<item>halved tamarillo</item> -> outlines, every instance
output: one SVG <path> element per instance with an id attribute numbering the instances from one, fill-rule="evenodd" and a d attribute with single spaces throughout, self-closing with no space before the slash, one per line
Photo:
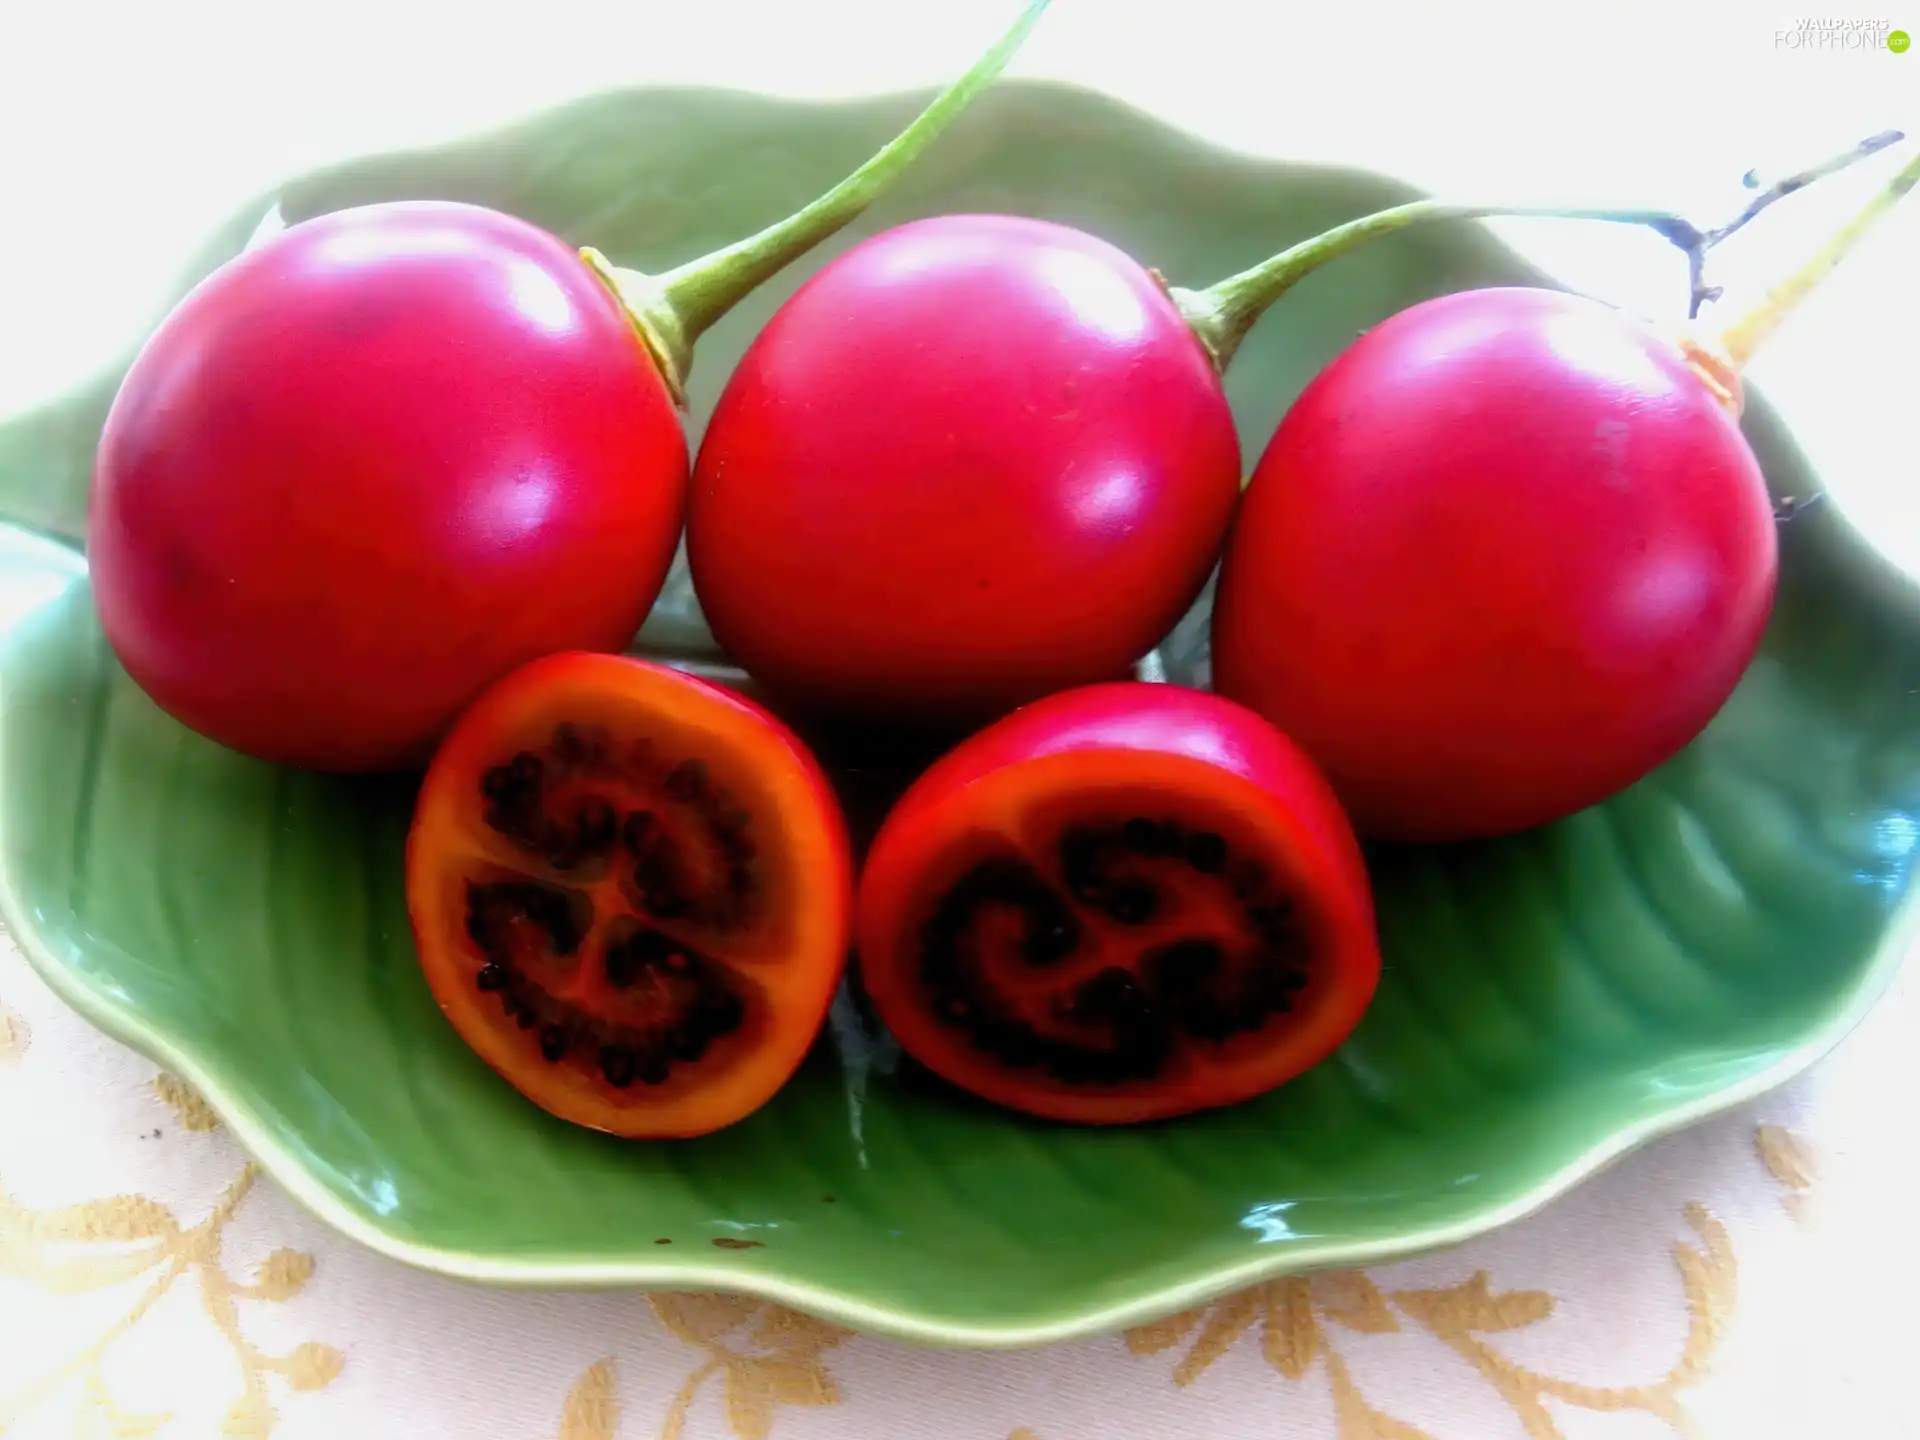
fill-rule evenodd
<path id="1" fill-rule="evenodd" d="M 861 871 L 855 920 L 859 973 L 874 1007 L 905 1049 L 929 1069 L 983 1098 L 1042 1117 L 1104 1125 L 1165 1118 L 1246 1100 L 1324 1060 L 1357 1024 L 1375 991 L 1380 965 L 1368 877 L 1352 831 L 1333 793 L 1307 756 L 1251 711 L 1218 697 L 1174 686 L 1124 682 L 1079 688 L 1032 703 L 960 743 L 909 788 L 882 825 Z"/>
<path id="2" fill-rule="evenodd" d="M 1586 808 L 1631 784 L 1690 744 L 1724 706 L 1757 653 L 1775 600 L 1778 560 L 1774 501 L 1738 422 L 1741 366 L 1789 309 L 1920 176 L 1918 157 L 1802 271 L 1716 340 L 1672 338 L 1633 316 L 1587 298 L 1528 287 L 1467 291 L 1417 304 L 1371 328 L 1313 380 L 1284 417 L 1256 467 L 1226 550 L 1213 616 L 1213 686 L 1270 718 L 1317 758 L 1365 834 L 1406 841 L 1458 841 L 1523 830 Z"/>
<path id="3" fill-rule="evenodd" d="M 341 210 L 295 224 L 219 268 L 177 305 L 142 348 L 116 395 L 98 449 L 87 536 L 93 584 L 106 636 L 130 675 L 165 711 L 213 740 L 266 759 L 329 771 L 387 770 L 420 764 L 465 702 L 517 664 L 562 649 L 619 650 L 630 641 L 659 593 L 680 536 L 689 461 L 677 407 L 696 338 L 758 284 L 861 213 L 1004 66 L 1048 0 L 1031 0 L 1018 25 L 886 148 L 814 204 L 744 241 L 656 276 L 625 271 L 517 217 L 469 204 L 400 201 Z"/>
<path id="4" fill-rule="evenodd" d="M 1678 217 L 1655 211 L 1565 210 L 1417 201 L 1343 224 L 1202 292 L 1173 287 L 1108 242 L 1059 223 L 998 214 L 942 215 L 902 225 L 868 239 L 812 275 L 760 333 L 727 384 L 696 457 L 686 533 L 694 585 L 716 638 L 769 691 L 819 711 L 971 725 L 1052 690 L 1124 676 L 1192 604 L 1213 568 L 1241 487 L 1241 455 L 1220 376 L 1253 321 L 1303 275 L 1360 243 L 1417 223 L 1490 215 L 1553 215 L 1651 225 L 1687 249 L 1704 237 Z"/>
<path id="5" fill-rule="evenodd" d="M 822 1023 L 848 953 L 852 892 L 851 854 L 841 810 L 813 756 L 781 723 L 739 695 L 669 668 L 625 657 L 576 652 L 539 659 L 494 685 L 461 717 L 434 757 L 418 799 L 406 853 L 406 891 L 421 967 L 443 1013 L 478 1055 L 535 1103 L 565 1120 L 626 1137 L 681 1137 L 707 1133 L 737 1121 L 767 1101 L 799 1066 Z"/>

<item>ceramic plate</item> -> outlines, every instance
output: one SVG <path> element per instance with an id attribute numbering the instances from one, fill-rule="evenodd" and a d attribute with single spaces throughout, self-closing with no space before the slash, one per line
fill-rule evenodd
<path id="1" fill-rule="evenodd" d="M 1336 1059 L 1259 1102 L 1179 1123 L 1105 1132 L 1038 1125 L 971 1103 L 918 1075 L 843 1002 L 809 1065 L 770 1107 L 731 1130 L 690 1144 L 620 1144 L 550 1120 L 487 1071 L 441 1019 L 416 968 L 401 893 L 408 785 L 326 780 L 229 755 L 166 719 L 128 682 L 101 640 L 81 554 L 86 474 L 114 377 L 0 430 L 0 509 L 19 522 L 0 546 L 0 893 L 8 920 L 39 971 L 88 1018 L 190 1079 L 288 1191 L 365 1244 L 434 1270 L 491 1282 L 720 1288 L 754 1292 L 866 1330 L 937 1342 L 1012 1345 L 1117 1327 L 1283 1271 L 1380 1260 L 1465 1237 L 1530 1211 L 1627 1147 L 1783 1080 L 1837 1040 L 1879 995 L 1908 941 L 1920 773 L 1920 607 L 1831 504 L 1785 527 L 1783 590 L 1764 652 L 1720 720 L 1677 761 L 1605 806 L 1504 844 L 1374 855 L 1387 965 L 1376 1006 Z M 455 147 L 372 159 L 297 180 L 232 220 L 201 255 L 196 276 L 236 251 L 275 203 L 287 220 L 378 197 L 439 196 L 504 207 L 630 264 L 658 267 L 702 252 L 796 206 L 849 169 L 909 117 L 913 99 L 812 107 L 715 92 L 650 92 L 597 99 Z M 1006 84 L 977 105 L 857 234 L 937 209 L 1044 214 L 1104 233 L 1179 283 L 1205 283 L 1335 221 L 1408 196 L 1379 178 L 1249 161 L 1210 150 L 1106 99 L 1049 85 Z M 1474 225 L 1395 236 L 1311 278 L 1256 329 L 1229 383 L 1250 458 L 1304 382 L 1363 327 L 1414 301 L 1467 286 L 1538 279 Z M 748 337 L 809 266 L 771 284 L 703 343 L 692 386 L 695 430 Z M 717 665 L 681 575 L 643 637 L 644 648 Z M 1762 402 L 1747 427 L 1777 491 L 1805 496 L 1818 482 Z M 1196 612 L 1153 660 L 1175 679 L 1205 680 L 1204 615 Z M 890 769 L 855 746 L 836 758 L 863 811 L 885 797 Z"/>

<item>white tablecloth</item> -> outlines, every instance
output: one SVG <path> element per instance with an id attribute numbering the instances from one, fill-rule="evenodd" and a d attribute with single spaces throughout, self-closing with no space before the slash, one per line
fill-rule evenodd
<path id="1" fill-rule="evenodd" d="M 256 1171 L 190 1091 L 78 1020 L 0 946 L 0 1436 L 460 1437 L 464 1440 L 760 1440 L 1181 1440 L 1591 1440 L 1920 1435 L 1909 1342 L 1920 1283 L 1912 1113 L 1920 1085 L 1913 972 L 1859 1033 L 1803 1082 L 1646 1150 L 1511 1230 L 1414 1263 L 1264 1287 L 1128 1334 L 1011 1355 L 929 1352 L 842 1332 L 776 1308 L 717 1296 L 502 1294 L 435 1279 L 371 1255 L 319 1226 Z M 933 83 L 1012 15 L 1011 3 L 915 8 L 862 0 L 780 7 L 741 3 L 522 6 L 492 17 L 448 0 L 348 0 L 312 7 L 179 1 L 120 12 L 79 4 L 8 15 L 0 48 L 0 132 L 7 140 L 9 220 L 0 230 L 0 415 L 58 392 L 140 335 L 178 262 L 205 228 L 275 177 L 339 154 L 451 134 L 600 85 L 675 79 L 820 95 Z M 1893 123 L 1920 131 L 1920 54 L 1811 53 L 1776 41 L 1799 18 L 1737 3 L 1686 7 L 1521 5 L 1297 7 L 1209 0 L 1058 0 L 1014 70 L 1086 80 L 1241 148 L 1373 165 L 1443 192 L 1678 205 L 1708 221 L 1726 214 L 1748 165 L 1777 172 Z M 1888 455 L 1910 441 L 1920 292 L 1903 260 L 1920 251 L 1920 212 L 1890 223 L 1752 369 L 1821 467 L 1863 486 L 1849 501 L 1892 553 L 1920 558 L 1909 458 L 1902 487 Z M 1502 233 L 1572 283 L 1665 317 L 1684 291 L 1661 244 L 1533 222 Z M 1729 289 L 1776 276 L 1864 192 L 1866 176 L 1834 181 L 1721 255 Z"/>
<path id="2" fill-rule="evenodd" d="M 1887 1440 L 1920 1433 L 1910 1354 L 1920 1263 L 1910 1207 L 1918 1175 L 1910 1134 L 1920 982 L 1913 971 L 1855 1038 L 1808 1077 L 1763 1101 L 1651 1146 L 1515 1228 L 1416 1262 L 1267 1285 L 1159 1324 L 1080 1343 L 1012 1353 L 933 1351 L 847 1333 L 766 1303 L 718 1296 L 491 1292 L 412 1271 L 354 1246 L 308 1216 L 258 1173 L 191 1091 L 66 1011 L 9 946 L 0 955 L 0 1427 L 7 1439 L 457 1437 L 466 1440 L 1310 1440 L 1758 1440 L 1826 1434 Z"/>

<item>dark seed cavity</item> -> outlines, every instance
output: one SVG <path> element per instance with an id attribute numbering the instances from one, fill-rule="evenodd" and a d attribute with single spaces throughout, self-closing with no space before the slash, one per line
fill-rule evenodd
<path id="1" fill-rule="evenodd" d="M 632 1084 L 635 1077 L 635 1056 L 632 1048 L 621 1045 L 608 1045 L 601 1048 L 599 1055 L 601 1072 L 607 1083 L 617 1088 L 624 1088 Z"/>
<path id="2" fill-rule="evenodd" d="M 1145 924 L 1153 919 L 1159 908 L 1159 894 L 1155 888 L 1143 882 L 1126 882 L 1112 891 L 1106 907 L 1107 914 L 1117 923 L 1129 926 Z"/>
<path id="3" fill-rule="evenodd" d="M 1220 871 L 1227 859 L 1227 847 L 1223 838 L 1214 832 L 1198 832 L 1187 838 L 1185 849 L 1185 858 L 1191 867 L 1203 874 L 1214 874 Z"/>
<path id="4" fill-rule="evenodd" d="M 705 797 L 708 791 L 708 771 L 704 762 L 697 759 L 688 759 L 679 763 L 669 772 L 664 785 L 665 792 L 669 798 L 684 803 L 692 802 Z"/>
<path id="5" fill-rule="evenodd" d="M 567 1032 L 560 1026 L 551 1024 L 542 1030 L 540 1038 L 540 1047 L 543 1058 L 551 1063 L 557 1062 L 564 1057 L 569 1047 Z"/>
<path id="6" fill-rule="evenodd" d="M 1032 966 L 1045 966 L 1056 964 L 1070 956 L 1078 947 L 1080 939 L 1078 926 L 1069 913 L 1063 913 L 1060 917 L 1035 921 L 1030 927 L 1022 946 L 1022 957 Z"/>

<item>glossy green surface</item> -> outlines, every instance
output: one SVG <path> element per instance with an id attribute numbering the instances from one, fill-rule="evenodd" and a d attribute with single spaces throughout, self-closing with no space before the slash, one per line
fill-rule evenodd
<path id="1" fill-rule="evenodd" d="M 35 964 L 83 1012 L 194 1081 L 282 1182 L 331 1220 L 385 1251 L 454 1273 L 519 1283 L 643 1284 L 751 1289 L 855 1325 L 923 1339 L 1005 1345 L 1114 1326 L 1288 1269 L 1379 1258 L 1461 1237 L 1531 1209 L 1627 1145 L 1780 1080 L 1839 1038 L 1880 992 L 1907 940 L 1920 788 L 1920 615 L 1913 594 L 1826 506 L 1786 528 L 1783 591 L 1765 652 L 1721 720 L 1679 760 L 1612 804 L 1499 845 L 1375 857 L 1388 968 L 1374 1010 L 1335 1060 L 1261 1102 L 1164 1126 L 1104 1132 L 1041 1126 L 973 1104 L 911 1074 L 843 1003 L 819 1052 L 775 1104 L 730 1131 L 692 1143 L 622 1145 L 541 1114 L 473 1059 L 436 1012 L 416 968 L 404 912 L 400 855 L 410 796 L 405 783 L 335 781 L 275 769 L 221 751 L 163 717 L 126 679 L 103 644 L 77 553 L 19 530 L 0 535 L 0 899 Z M 288 219 L 375 197 L 449 196 L 498 205 L 647 268 L 684 259 L 793 207 L 851 166 L 910 113 L 908 100 L 815 109 L 706 92 L 599 99 L 453 150 L 372 160 L 293 183 L 279 197 Z M 1407 194 L 1364 177 L 1254 163 L 1208 151 L 1102 99 L 1050 87 L 1008 85 L 985 98 L 854 235 L 939 208 L 1046 214 L 1103 232 L 1180 283 L 1204 283 L 1322 227 Z M 1300 385 L 1363 325 L 1436 292 L 1533 277 L 1473 226 L 1455 225 L 1391 238 L 1307 281 L 1253 333 L 1231 376 L 1249 459 Z M 112 381 L 0 431 L 0 509 L 47 532 L 79 533 L 89 455 Z M 702 343 L 691 390 L 697 425 L 748 336 L 802 273 L 779 279 Z M 1814 484 L 1785 435 L 1755 405 L 1748 429 L 1779 492 L 1806 495 Z M 707 644 L 681 578 L 644 638 L 687 657 Z M 1196 615 L 1160 657 L 1175 678 L 1205 677 Z M 201 268 L 238 249 L 265 203 L 224 230 Z M 884 794 L 887 778 L 861 765 L 860 795 Z"/>

